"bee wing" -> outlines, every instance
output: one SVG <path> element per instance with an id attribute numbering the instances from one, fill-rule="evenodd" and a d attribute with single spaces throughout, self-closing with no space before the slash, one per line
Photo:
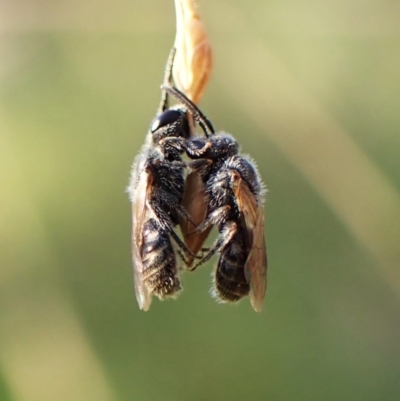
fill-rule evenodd
<path id="1" fill-rule="evenodd" d="M 144 169 L 139 174 L 138 181 L 133 193 L 132 204 L 132 216 L 133 220 L 132 237 L 132 255 L 133 261 L 134 281 L 136 298 L 140 308 L 145 311 L 149 309 L 152 299 L 152 295 L 144 282 L 142 277 L 143 269 L 141 254 L 143 239 L 143 231 L 147 213 L 147 201 L 153 180 L 151 175 Z"/>
<path id="2" fill-rule="evenodd" d="M 264 233 L 264 208 L 259 205 L 257 219 L 255 227 L 253 229 L 253 242 L 251 250 L 245 265 L 245 274 L 250 283 L 251 292 L 250 293 L 250 299 L 252 306 L 255 311 L 260 312 L 262 308 L 262 304 L 265 296 L 267 282 L 266 278 L 267 266 L 267 257 Z"/>
<path id="3" fill-rule="evenodd" d="M 252 306 L 255 311 L 261 311 L 262 305 L 266 290 L 266 282 L 267 260 L 266 249 L 264 235 L 264 209 L 262 205 L 258 205 L 256 198 L 249 188 L 246 182 L 238 176 L 237 184 L 234 187 L 235 194 L 237 199 L 238 205 L 244 220 L 246 237 L 246 243 L 249 253 L 244 267 L 246 279 L 250 284 L 250 298 Z"/>
<path id="4" fill-rule="evenodd" d="M 203 181 L 197 171 L 193 169 L 188 175 L 186 179 L 182 204 L 190 216 L 195 226 L 189 221 L 183 218 L 180 225 L 182 234 L 186 245 L 193 254 L 197 254 L 202 247 L 212 228 L 212 226 L 207 227 L 204 231 L 193 233 L 197 226 L 204 222 L 207 216 L 208 208 L 208 198 L 206 192 L 206 187 Z M 187 260 L 189 267 L 193 264 L 194 258 L 190 255 Z"/>

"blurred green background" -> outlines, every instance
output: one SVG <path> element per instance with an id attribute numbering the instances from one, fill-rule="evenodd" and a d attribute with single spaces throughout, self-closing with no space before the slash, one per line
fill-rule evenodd
<path id="1" fill-rule="evenodd" d="M 139 150 L 158 104 L 164 65 L 176 31 L 173 0 L 125 0 L 77 1 L 22 0 L 0 2 L 0 401 L 181 400 L 316 400 L 391 401 L 400 400 L 400 116 L 400 7 L 391 0 L 307 1 L 200 1 L 201 11 L 214 48 L 215 70 L 201 106 L 217 127 L 233 133 L 245 151 L 255 157 L 268 188 L 266 232 L 269 258 L 269 286 L 263 313 L 253 312 L 247 299 L 236 306 L 218 305 L 208 295 L 213 262 L 184 277 L 184 291 L 177 301 L 154 302 L 149 313 L 139 312 L 134 295 L 130 251 L 131 210 L 125 190 L 132 161 Z"/>

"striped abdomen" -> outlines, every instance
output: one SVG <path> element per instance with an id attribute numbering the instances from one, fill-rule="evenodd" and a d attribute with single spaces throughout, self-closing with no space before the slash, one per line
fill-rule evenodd
<path id="1" fill-rule="evenodd" d="M 156 220 L 150 219 L 144 224 L 143 237 L 143 241 L 141 253 L 143 266 L 143 280 L 152 293 L 162 299 L 167 296 L 172 296 L 181 289 L 180 282 L 178 276 L 178 270 L 175 253 L 171 241 L 169 234 L 158 225 Z"/>
<path id="2" fill-rule="evenodd" d="M 247 253 L 241 233 L 237 232 L 234 237 L 223 249 L 220 256 L 215 274 L 215 279 L 214 281 L 215 287 L 213 291 L 215 297 L 223 302 L 235 302 L 248 295 L 250 290 L 249 284 L 246 280 L 244 272 L 244 267 L 247 257 Z"/>

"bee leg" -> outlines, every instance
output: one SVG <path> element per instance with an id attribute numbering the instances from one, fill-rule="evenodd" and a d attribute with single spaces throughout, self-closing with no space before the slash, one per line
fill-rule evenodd
<path id="1" fill-rule="evenodd" d="M 197 159 L 187 163 L 187 169 L 188 167 L 190 171 L 195 171 L 198 173 L 202 171 L 204 169 L 208 167 L 213 163 L 212 160 L 208 159 Z M 190 157 L 194 154 L 193 152 L 191 153 L 187 151 L 186 154 Z"/>
<path id="2" fill-rule="evenodd" d="M 167 137 L 159 141 L 159 145 L 161 148 L 164 154 L 171 150 L 172 149 L 177 149 L 181 151 L 184 149 L 186 140 L 184 138 L 178 137 Z M 173 164 L 180 163 L 175 161 L 171 163 Z M 186 163 L 180 162 L 181 163 L 185 164 L 185 168 L 186 167 Z"/>
<path id="3" fill-rule="evenodd" d="M 178 249 L 177 252 L 177 253 L 182 261 L 183 261 L 186 266 L 188 267 L 188 261 L 185 257 L 182 251 Z"/>
<path id="4" fill-rule="evenodd" d="M 188 164 L 182 161 L 173 161 L 168 163 L 170 167 L 172 165 L 173 167 L 177 167 L 186 168 L 188 167 Z"/>
<path id="5" fill-rule="evenodd" d="M 173 231 L 172 228 L 174 225 L 173 221 L 171 219 L 170 215 L 161 208 L 159 204 L 158 199 L 149 199 L 149 203 L 151 208 L 154 213 L 155 216 L 154 216 L 161 228 L 169 233 L 169 232 Z"/>
<path id="6" fill-rule="evenodd" d="M 197 259 L 199 258 L 189 250 L 185 244 L 173 230 L 171 228 L 170 234 L 171 236 L 175 241 L 179 247 L 180 248 L 187 254 Z"/>
<path id="7" fill-rule="evenodd" d="M 177 253 L 182 261 L 183 261 L 189 271 L 193 271 L 192 270 L 190 266 L 189 260 L 187 259 L 182 251 L 178 249 L 177 252 Z M 200 259 L 204 256 L 190 256 L 196 259 Z"/>
<path id="8" fill-rule="evenodd" d="M 196 223 L 191 219 L 191 217 L 186 210 L 182 205 L 178 205 L 176 208 L 176 210 L 180 217 L 187 221 L 189 221 L 193 227 L 196 227 Z"/>
<path id="9" fill-rule="evenodd" d="M 166 191 L 159 189 L 154 188 L 153 192 L 155 196 L 155 199 L 150 199 L 149 202 L 152 209 L 155 215 L 157 220 L 162 227 L 164 229 L 169 232 L 172 231 L 172 227 L 179 223 L 179 219 L 183 219 L 188 220 L 192 225 L 196 226 L 192 221 L 190 216 L 184 207 L 178 203 L 176 199 L 170 197 L 170 194 Z M 171 214 L 167 213 L 160 205 L 161 199 L 163 199 L 170 204 L 169 209 Z"/>
<path id="10" fill-rule="evenodd" d="M 182 161 L 165 161 L 157 160 L 153 162 L 154 165 L 168 167 L 176 167 L 187 168 L 188 166 L 188 164 Z"/>
<path id="11" fill-rule="evenodd" d="M 175 232 L 173 229 L 174 224 L 173 223 L 170 216 L 163 209 L 159 207 L 158 203 L 150 200 L 150 204 L 153 211 L 155 213 L 156 219 L 162 228 L 168 232 L 175 241 L 180 248 L 187 254 L 193 257 L 196 257 L 187 247 L 184 243 Z M 183 210 L 187 217 L 188 215 L 185 209 L 179 205 L 174 209 L 179 213 Z"/>
<path id="12" fill-rule="evenodd" d="M 215 210 L 211 213 L 209 215 L 200 225 L 198 225 L 196 229 L 190 233 L 188 234 L 191 235 L 201 232 L 207 229 L 210 225 L 214 225 L 219 226 L 224 223 L 227 219 L 231 209 L 230 205 L 226 205 Z"/>
<path id="13" fill-rule="evenodd" d="M 203 156 L 212 146 L 211 142 L 206 140 L 207 139 L 199 139 L 195 138 L 195 139 L 185 145 L 185 150 L 189 158 L 198 158 Z M 195 166 L 198 165 L 205 165 L 210 164 L 213 162 L 211 160 L 207 159 L 197 159 L 193 162 L 192 162 Z"/>
<path id="14" fill-rule="evenodd" d="M 200 233 L 201 232 L 206 230 L 212 224 L 209 219 L 206 219 L 205 221 L 196 227 L 196 229 L 187 234 L 189 236 Z M 192 225 L 195 226 L 196 226 L 194 223 L 189 220 Z"/>
<path id="15" fill-rule="evenodd" d="M 194 266 L 190 270 L 194 271 L 197 267 L 206 262 L 216 253 L 222 250 L 233 238 L 237 231 L 237 224 L 232 221 L 231 222 L 225 223 L 223 229 L 222 229 L 218 238 L 214 245 L 204 257 Z"/>

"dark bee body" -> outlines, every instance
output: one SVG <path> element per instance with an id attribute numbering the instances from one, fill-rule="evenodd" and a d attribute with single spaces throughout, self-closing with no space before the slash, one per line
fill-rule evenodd
<path id="1" fill-rule="evenodd" d="M 207 218 L 198 229 L 200 231 L 211 225 L 217 226 L 220 234 L 218 239 L 213 248 L 194 268 L 210 258 L 215 252 L 219 252 L 220 256 L 215 273 L 213 295 L 222 302 L 235 302 L 248 295 L 250 291 L 250 281 L 246 274 L 246 266 L 254 241 L 253 227 L 250 228 L 242 210 L 242 195 L 238 194 L 237 187 L 243 187 L 247 192 L 247 196 L 253 197 L 257 204 L 262 205 L 263 188 L 258 174 L 250 160 L 232 153 L 238 153 L 238 147 L 236 141 L 230 136 L 226 134 L 216 134 L 207 139 L 195 139 L 197 148 L 199 144 L 203 142 L 202 152 L 196 149 L 193 153 L 193 142 L 187 141 L 187 154 L 194 159 L 201 157 L 202 162 L 207 162 L 208 168 L 200 168 L 198 172 L 206 185 L 206 196 L 209 201 L 208 206 Z M 208 149 L 212 149 L 211 153 Z"/>
<path id="2" fill-rule="evenodd" d="M 248 295 L 250 290 L 250 286 L 245 277 L 244 266 L 246 261 L 247 253 L 244 243 L 244 239 L 243 230 L 238 229 L 230 242 L 221 250 L 221 254 L 218 262 L 214 281 L 215 287 L 212 294 L 215 298 L 230 302 L 235 302 Z"/>
<path id="3" fill-rule="evenodd" d="M 161 298 L 178 292 L 181 288 L 179 279 L 177 275 L 178 271 L 173 246 L 168 232 L 160 227 L 158 223 L 155 219 L 150 218 L 144 225 L 143 236 L 142 260 L 143 268 L 143 281 L 151 293 L 157 294 Z"/>
<path id="4" fill-rule="evenodd" d="M 267 262 L 264 235 L 264 188 L 254 162 L 250 158 L 240 155 L 238 144 L 231 135 L 223 133 L 215 133 L 211 124 L 194 104 L 175 88 L 167 87 L 166 90 L 184 104 L 204 130 L 206 138 L 198 137 L 187 139 L 185 146 L 186 154 L 194 161 L 190 163 L 191 171 L 187 178 L 190 188 L 182 203 L 194 220 L 196 227 L 186 224 L 180 224 L 188 248 L 195 254 L 200 250 L 212 226 L 218 227 L 219 235 L 214 245 L 204 257 L 192 268 L 193 270 L 219 252 L 220 256 L 215 273 L 213 294 L 220 302 L 235 302 L 249 294 L 254 309 L 259 312 L 265 295 Z"/>
<path id="5" fill-rule="evenodd" d="M 175 296 L 181 288 L 179 277 L 179 267 L 172 240 L 182 249 L 186 252 L 187 248 L 174 231 L 174 227 L 189 217 L 182 205 L 182 200 L 184 188 L 184 171 L 185 165 L 181 158 L 186 140 L 190 134 L 187 112 L 183 109 L 167 109 L 167 93 L 163 92 L 162 99 L 158 115 L 151 126 L 145 143 L 133 166 L 130 184 L 128 189 L 132 203 L 133 219 L 132 253 L 133 259 L 136 296 L 141 309 L 148 310 L 150 306 L 153 294 L 162 299 L 168 296 Z M 172 51 L 167 65 L 165 81 L 169 82 L 171 73 L 174 51 Z"/>

